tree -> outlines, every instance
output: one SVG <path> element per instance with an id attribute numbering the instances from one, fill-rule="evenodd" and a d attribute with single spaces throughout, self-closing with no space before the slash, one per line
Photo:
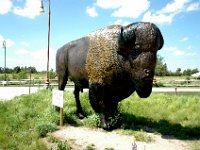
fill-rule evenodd
<path id="1" fill-rule="evenodd" d="M 16 66 L 17 67 L 14 67 L 13 71 L 15 72 L 13 73 L 17 73 L 21 72 L 21 70 L 20 66 Z"/>
<path id="2" fill-rule="evenodd" d="M 200 71 L 196 68 L 191 70 L 191 74 L 194 74 L 199 72 Z"/>
<path id="3" fill-rule="evenodd" d="M 187 76 L 191 76 L 191 75 L 199 72 L 200 71 L 196 68 L 194 69 L 187 69 L 183 71 L 183 75 Z"/>
<path id="4" fill-rule="evenodd" d="M 0 68 L 0 73 L 3 73 L 4 71 L 4 70 L 1 66 Z"/>
<path id="5" fill-rule="evenodd" d="M 52 68 L 49 72 L 49 78 L 51 79 L 55 79 L 56 75 L 56 74 L 53 70 Z"/>
<path id="6" fill-rule="evenodd" d="M 183 71 L 183 75 L 188 76 L 190 76 L 192 74 L 191 69 L 187 69 Z"/>
<path id="7" fill-rule="evenodd" d="M 176 72 L 175 73 L 176 76 L 181 76 L 182 75 L 181 70 L 181 68 L 177 68 Z"/>
<path id="8" fill-rule="evenodd" d="M 167 65 L 168 64 L 164 63 L 164 58 L 159 55 L 157 57 L 157 64 L 155 70 L 155 75 L 160 76 L 165 76 L 169 75 L 168 68 L 167 69 Z"/>
<path id="9" fill-rule="evenodd" d="M 27 71 L 30 72 L 31 70 L 31 73 L 37 73 L 37 71 L 35 67 L 30 66 L 30 67 L 27 68 Z"/>

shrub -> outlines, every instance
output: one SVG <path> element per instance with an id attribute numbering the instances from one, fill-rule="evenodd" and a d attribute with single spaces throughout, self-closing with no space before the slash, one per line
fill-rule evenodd
<path id="1" fill-rule="evenodd" d="M 57 130 L 57 129 L 56 125 L 52 124 L 40 124 L 42 125 L 38 125 L 36 128 L 36 132 L 37 131 L 40 137 L 45 137 L 46 136 L 48 132 L 52 132 Z"/>
<path id="2" fill-rule="evenodd" d="M 28 77 L 27 73 L 23 71 L 19 73 L 18 74 L 18 79 L 27 79 Z"/>
<path id="3" fill-rule="evenodd" d="M 57 144 L 57 150 L 71 150 L 71 148 L 68 144 L 61 141 Z"/>

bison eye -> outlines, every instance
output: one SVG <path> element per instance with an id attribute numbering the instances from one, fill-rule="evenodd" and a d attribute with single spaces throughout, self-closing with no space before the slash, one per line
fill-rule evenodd
<path id="1" fill-rule="evenodd" d="M 132 59 L 136 59 L 140 54 L 140 52 L 135 51 L 131 53 Z"/>

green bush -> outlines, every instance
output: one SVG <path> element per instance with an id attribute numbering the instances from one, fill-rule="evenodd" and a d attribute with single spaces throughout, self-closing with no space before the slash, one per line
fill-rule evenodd
<path id="1" fill-rule="evenodd" d="M 28 76 L 27 72 L 21 71 L 23 72 L 18 73 L 18 79 L 27 79 L 28 77 Z"/>
<path id="2" fill-rule="evenodd" d="M 165 87 L 163 83 L 159 82 L 157 84 L 158 87 Z"/>
<path id="3" fill-rule="evenodd" d="M 51 70 L 49 73 L 49 78 L 51 79 L 55 79 L 56 75 L 56 73 Z"/>
<path id="4" fill-rule="evenodd" d="M 47 134 L 47 133 L 55 131 L 58 129 L 56 125 L 54 124 L 40 124 L 42 125 L 38 125 L 36 128 L 36 132 L 37 131 L 39 136 L 41 137 L 45 137 Z"/>
<path id="5" fill-rule="evenodd" d="M 71 148 L 68 144 L 61 141 L 57 144 L 57 150 L 71 150 Z"/>
<path id="6" fill-rule="evenodd" d="M 89 146 L 88 144 L 84 150 L 95 150 L 95 145 L 94 144 L 90 144 Z"/>

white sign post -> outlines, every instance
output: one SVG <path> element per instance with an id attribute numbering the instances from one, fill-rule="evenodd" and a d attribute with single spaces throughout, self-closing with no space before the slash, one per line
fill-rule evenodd
<path id="1" fill-rule="evenodd" d="M 59 107 L 60 107 L 60 126 L 63 126 L 63 91 L 59 90 L 53 90 L 52 101 L 53 105 Z"/>
<path id="2" fill-rule="evenodd" d="M 57 107 L 63 108 L 63 91 L 59 90 L 53 90 L 53 105 L 55 106 L 59 106 Z"/>

